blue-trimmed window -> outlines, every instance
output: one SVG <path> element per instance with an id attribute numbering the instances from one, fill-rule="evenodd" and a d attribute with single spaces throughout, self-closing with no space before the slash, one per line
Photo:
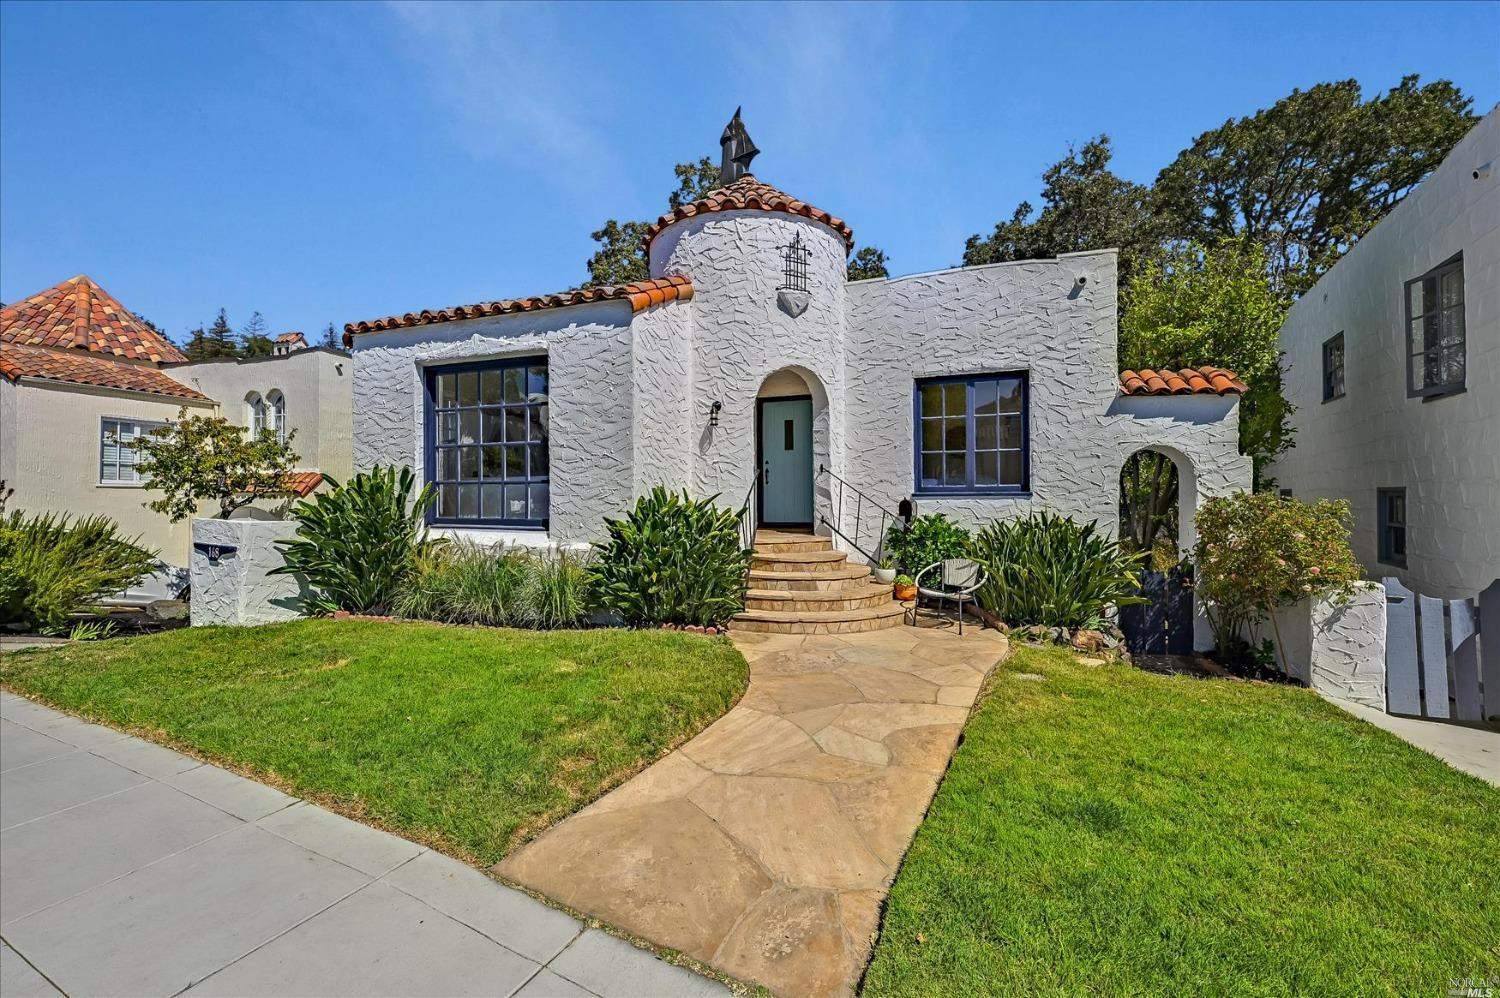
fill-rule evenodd
<path id="1" fill-rule="evenodd" d="M 1000 494 L 1025 493 L 1029 488 L 1028 385 L 1026 375 L 1020 372 L 922 379 L 915 385 L 915 477 L 917 494 Z"/>
<path id="2" fill-rule="evenodd" d="M 448 525 L 547 527 L 549 514 L 548 377 L 546 357 L 525 357 L 471 364 L 435 366 L 425 371 L 427 480 L 437 487 L 437 500 L 428 516 L 432 523 Z"/>

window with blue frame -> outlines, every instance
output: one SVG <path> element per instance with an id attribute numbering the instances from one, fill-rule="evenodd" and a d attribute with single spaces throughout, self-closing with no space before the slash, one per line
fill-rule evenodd
<path id="1" fill-rule="evenodd" d="M 436 486 L 437 500 L 428 517 L 436 524 L 547 527 L 549 512 L 548 377 L 546 357 L 527 357 L 472 364 L 432 367 L 426 371 L 427 410 L 426 429 L 427 480 Z"/>
<path id="2" fill-rule="evenodd" d="M 916 492 L 932 494 L 1000 494 L 1025 492 L 1029 488 L 1028 385 L 1024 372 L 923 379 L 916 381 L 915 398 Z"/>

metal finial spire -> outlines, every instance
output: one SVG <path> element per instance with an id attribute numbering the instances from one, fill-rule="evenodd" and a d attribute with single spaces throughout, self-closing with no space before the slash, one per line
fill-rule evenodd
<path id="1" fill-rule="evenodd" d="M 750 137 L 741 119 L 741 108 L 737 107 L 733 117 L 726 126 L 720 140 L 722 150 L 720 184 L 724 186 L 735 182 L 749 173 L 750 162 L 759 152 Z"/>

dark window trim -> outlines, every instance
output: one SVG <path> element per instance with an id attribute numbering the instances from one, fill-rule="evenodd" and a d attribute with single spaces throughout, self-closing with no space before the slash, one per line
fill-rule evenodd
<path id="1" fill-rule="evenodd" d="M 978 372 L 958 375 L 914 378 L 911 406 L 913 427 L 912 444 L 913 496 L 931 498 L 950 496 L 973 497 L 1030 497 L 1030 476 L 1029 371 L 1024 370 Z M 1022 480 L 1020 485 L 939 487 L 922 485 L 922 429 L 921 390 L 926 385 L 960 383 L 967 385 L 965 418 L 967 423 L 966 460 L 967 478 L 972 482 L 974 475 L 973 382 L 1017 377 L 1021 384 L 1021 413 L 1022 433 L 1021 444 Z"/>
<path id="2" fill-rule="evenodd" d="M 1406 543 L 1409 539 L 1409 506 L 1406 500 L 1406 487 L 1401 487 L 1377 488 L 1377 559 L 1379 563 L 1401 568 L 1408 567 L 1405 551 Z M 1387 543 L 1387 532 L 1392 525 L 1388 519 L 1386 499 L 1393 496 L 1400 496 L 1403 506 L 1404 518 L 1399 525 L 1403 536 L 1403 553 L 1398 557 Z"/>
<path id="3" fill-rule="evenodd" d="M 1415 351 L 1412 335 L 1411 286 L 1430 278 L 1437 280 L 1440 296 L 1442 275 L 1456 269 L 1463 278 L 1463 255 L 1462 251 L 1443 263 L 1404 283 L 1402 288 L 1404 321 L 1403 340 L 1405 345 L 1407 372 L 1407 398 L 1422 398 L 1423 402 L 1467 392 L 1467 347 L 1466 280 L 1461 281 L 1463 296 L 1457 306 L 1465 320 L 1462 343 L 1465 361 L 1463 381 L 1419 388 L 1415 388 L 1415 359 L 1418 355 Z M 1420 355 L 1425 357 L 1425 351 Z"/>
<path id="4" fill-rule="evenodd" d="M 1347 360 L 1348 356 L 1344 332 L 1340 331 L 1323 342 L 1322 350 L 1322 401 L 1325 403 L 1344 398 L 1347 392 Z M 1336 346 L 1339 348 L 1340 390 L 1334 395 L 1332 388 L 1330 357 L 1332 348 Z"/>
<path id="5" fill-rule="evenodd" d="M 548 391 L 550 408 L 551 374 L 548 355 L 543 353 L 466 362 L 423 365 L 422 372 L 424 419 L 423 435 L 424 459 L 423 482 L 433 484 L 436 477 L 436 412 L 435 387 L 437 375 L 477 371 L 544 366 L 548 368 Z M 550 437 L 549 433 L 548 516 L 540 520 L 503 518 L 443 518 L 438 515 L 438 502 L 434 501 L 427 511 L 425 519 L 428 525 L 449 528 L 479 527 L 484 528 L 501 527 L 509 529 L 547 531 L 550 525 Z M 528 485 L 543 481 L 528 479 Z"/>

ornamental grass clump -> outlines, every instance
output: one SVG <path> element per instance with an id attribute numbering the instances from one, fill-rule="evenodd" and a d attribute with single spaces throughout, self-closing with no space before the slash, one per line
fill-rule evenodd
<path id="1" fill-rule="evenodd" d="M 118 525 L 107 516 L 95 515 L 72 520 L 67 514 L 42 513 L 30 514 L 18 510 L 5 514 L 0 502 L 0 625 L 18 625 L 22 630 L 53 634 L 66 633 L 70 615 L 90 608 L 98 600 L 118 594 L 141 582 L 154 568 L 156 554 L 119 535 Z"/>
<path id="2" fill-rule="evenodd" d="M 1102 629 L 1107 608 L 1147 602 L 1139 595 L 1139 575 L 1146 555 L 1127 552 L 1118 542 L 1099 533 L 1094 523 L 1082 524 L 1060 515 L 1045 512 L 1018 519 L 992 522 L 975 537 L 973 557 L 983 564 L 988 577 L 976 594 L 978 605 L 1009 625 Z"/>
<path id="3" fill-rule="evenodd" d="M 463 543 L 438 548 L 423 555 L 401 586 L 392 608 L 398 616 L 460 624 L 555 629 L 579 626 L 588 612 L 587 585 L 587 556 L 564 550 L 546 554 L 515 548 Z"/>
<path id="4" fill-rule="evenodd" d="M 715 506 L 716 496 L 699 501 L 657 486 L 621 519 L 605 519 L 608 541 L 595 545 L 596 555 L 589 575 L 595 598 L 604 609 L 615 612 L 631 627 L 666 624 L 712 627 L 724 624 L 742 608 L 747 575 L 753 551 L 742 546 L 738 512 Z"/>
<path id="5" fill-rule="evenodd" d="M 1286 670 L 1286 659 L 1275 611 L 1304 599 L 1347 599 L 1363 573 L 1349 546 L 1350 507 L 1346 500 L 1321 500 L 1314 504 L 1266 493 L 1241 493 L 1207 500 L 1197 512 L 1198 539 L 1193 553 L 1196 567 L 1195 592 L 1205 609 L 1221 656 L 1230 654 L 1242 644 L 1252 625 L 1270 619 L 1283 674 Z"/>

